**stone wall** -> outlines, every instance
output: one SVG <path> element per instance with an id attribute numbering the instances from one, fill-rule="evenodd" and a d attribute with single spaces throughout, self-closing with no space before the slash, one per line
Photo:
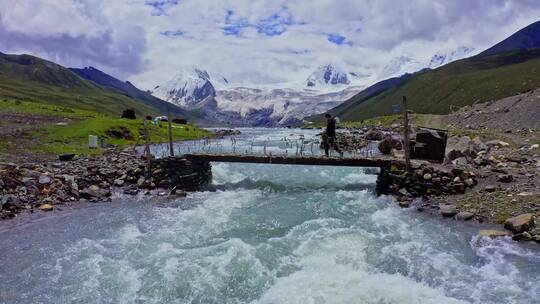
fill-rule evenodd
<path id="1" fill-rule="evenodd" d="M 170 189 L 175 188 L 187 191 L 198 191 L 207 184 L 211 182 L 212 176 L 211 166 L 209 162 L 196 160 L 188 160 L 183 158 L 171 157 L 153 160 L 152 178 L 155 182 L 157 187 Z"/>

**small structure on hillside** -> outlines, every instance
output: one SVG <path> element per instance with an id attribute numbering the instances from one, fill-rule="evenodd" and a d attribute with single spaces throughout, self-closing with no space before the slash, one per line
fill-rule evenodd
<path id="1" fill-rule="evenodd" d="M 448 131 L 439 129 L 420 127 L 417 132 L 415 141 L 412 146 L 412 153 L 411 157 L 414 159 L 423 159 L 437 162 L 442 163 L 444 160 L 446 147 L 448 136 Z"/>

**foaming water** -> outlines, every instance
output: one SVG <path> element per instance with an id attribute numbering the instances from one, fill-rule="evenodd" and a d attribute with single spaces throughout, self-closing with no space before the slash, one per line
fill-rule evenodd
<path id="1" fill-rule="evenodd" d="M 374 196 L 375 172 L 354 168 L 229 164 L 213 164 L 213 183 L 208 191 L 190 194 L 185 198 L 169 201 L 147 197 L 138 198 L 116 197 L 113 203 L 94 204 L 83 208 L 38 215 L 0 224 L 0 303 L 537 303 L 540 295 L 538 284 L 540 280 L 540 250 L 537 245 L 523 245 L 504 239 L 491 240 L 476 236 L 479 228 L 475 224 L 437 219 L 409 210 L 398 209 L 392 198 Z"/>

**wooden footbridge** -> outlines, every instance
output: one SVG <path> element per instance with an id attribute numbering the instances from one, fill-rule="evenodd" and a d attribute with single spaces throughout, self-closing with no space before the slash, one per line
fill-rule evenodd
<path id="1" fill-rule="evenodd" d="M 394 163 L 404 163 L 396 158 L 380 157 L 365 158 L 353 157 L 347 157 L 341 158 L 318 156 L 291 156 L 249 155 L 219 154 L 187 154 L 182 156 L 185 159 L 196 162 L 217 162 L 240 163 L 271 164 L 298 165 L 332 166 L 365 167 L 371 167 L 388 168 Z"/>

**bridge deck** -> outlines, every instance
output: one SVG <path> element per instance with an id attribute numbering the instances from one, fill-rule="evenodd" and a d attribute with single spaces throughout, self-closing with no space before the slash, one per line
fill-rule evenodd
<path id="1" fill-rule="evenodd" d="M 364 167 L 389 167 L 392 163 L 401 161 L 395 159 L 382 157 L 378 158 L 335 158 L 307 156 L 272 156 L 238 155 L 216 154 L 188 154 L 183 156 L 184 157 L 189 160 L 215 162 L 249 163 L 268 164 L 310 165 L 325 166 L 341 166 Z"/>

